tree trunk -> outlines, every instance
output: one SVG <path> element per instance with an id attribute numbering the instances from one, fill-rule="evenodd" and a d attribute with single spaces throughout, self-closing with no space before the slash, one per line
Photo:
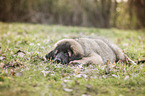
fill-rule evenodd
<path id="1" fill-rule="evenodd" d="M 133 4 L 134 4 L 136 10 L 135 11 L 137 17 L 138 23 L 138 27 L 141 28 L 145 28 L 145 0 L 133 0 Z"/>

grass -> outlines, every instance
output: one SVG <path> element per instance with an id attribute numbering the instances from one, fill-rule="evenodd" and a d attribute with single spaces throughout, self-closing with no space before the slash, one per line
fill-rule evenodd
<path id="1" fill-rule="evenodd" d="M 102 96 L 106 95 L 111 96 L 145 96 L 145 68 L 144 64 L 134 65 L 130 66 L 122 63 L 117 63 L 114 68 L 112 66 L 109 74 L 105 74 L 105 66 L 99 66 L 95 65 L 85 66 L 82 67 L 81 65 L 76 67 L 57 64 L 55 64 L 50 61 L 46 63 L 42 57 L 53 48 L 53 45 L 59 40 L 64 38 L 85 37 L 92 37 L 103 36 L 111 40 L 124 50 L 124 51 L 131 59 L 135 61 L 137 60 L 144 59 L 145 55 L 145 30 L 127 30 L 113 29 L 115 28 L 109 29 L 102 29 L 92 28 L 78 27 L 51 25 L 28 24 L 22 23 L 6 23 L 0 22 L 0 96 L 61 96 L 97 96 L 95 95 Z"/>

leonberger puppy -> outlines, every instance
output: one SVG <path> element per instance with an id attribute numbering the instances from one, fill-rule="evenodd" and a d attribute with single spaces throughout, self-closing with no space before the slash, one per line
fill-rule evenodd
<path id="1" fill-rule="evenodd" d="M 91 39 L 89 38 L 80 38 L 76 39 L 63 39 L 59 41 L 54 45 L 54 49 L 48 53 L 45 57 L 47 58 L 45 59 L 53 59 L 53 62 L 55 62 L 63 64 L 106 64 L 108 61 L 112 63 L 116 62 L 120 60 L 120 61 L 124 61 L 126 60 L 126 56 L 125 55 L 119 47 L 115 44 L 104 38 Z"/>

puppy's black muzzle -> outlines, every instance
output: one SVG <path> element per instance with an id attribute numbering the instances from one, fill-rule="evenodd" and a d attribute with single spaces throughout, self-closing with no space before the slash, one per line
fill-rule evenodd
<path id="1" fill-rule="evenodd" d="M 69 58 L 68 54 L 67 54 L 63 52 L 59 52 L 55 57 L 53 61 L 54 62 L 64 64 L 68 64 L 69 60 Z"/>
<path id="2" fill-rule="evenodd" d="M 53 64 L 54 62 L 58 63 L 61 63 L 61 59 L 60 58 L 56 58 L 53 60 Z"/>

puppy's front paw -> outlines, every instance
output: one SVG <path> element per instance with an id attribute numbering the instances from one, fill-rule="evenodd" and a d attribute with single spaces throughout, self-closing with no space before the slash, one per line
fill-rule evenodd
<path id="1" fill-rule="evenodd" d="M 75 65 L 80 64 L 80 62 L 76 60 L 72 61 L 70 61 L 69 64 Z"/>

